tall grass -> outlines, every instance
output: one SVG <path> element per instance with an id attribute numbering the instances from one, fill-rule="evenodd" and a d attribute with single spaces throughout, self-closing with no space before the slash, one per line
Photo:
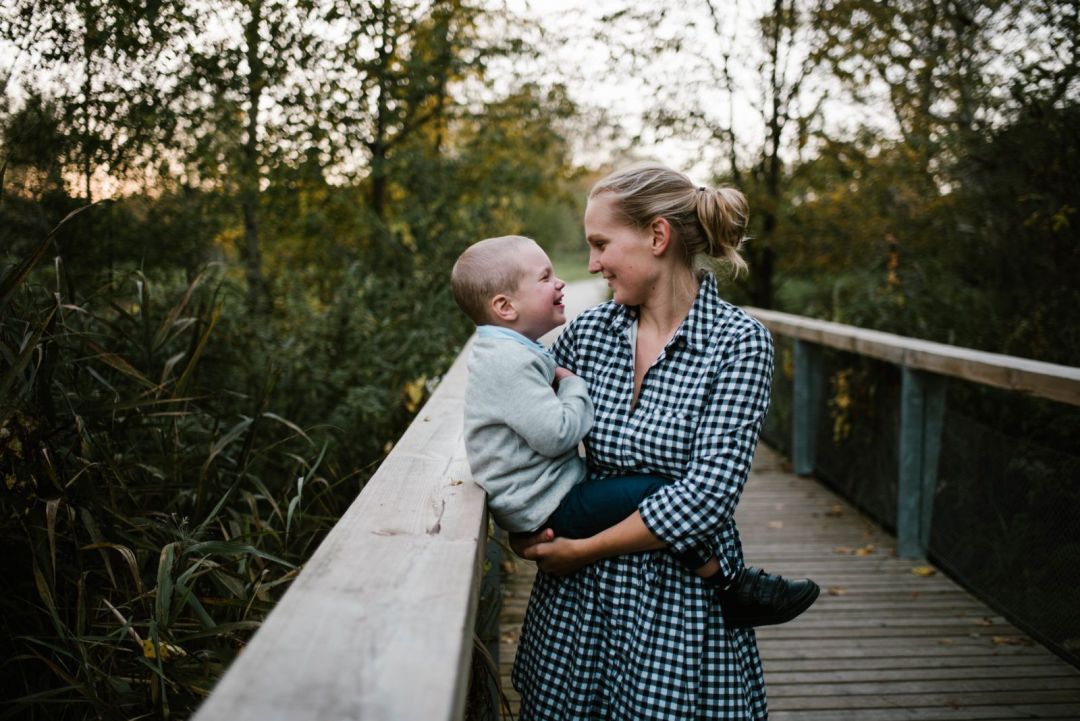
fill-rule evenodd
<path id="1" fill-rule="evenodd" d="M 256 328 L 238 312 L 240 296 L 214 267 L 179 285 L 133 271 L 117 275 L 79 298 L 67 296 L 63 262 L 49 264 L 51 235 L 27 258 L 0 278 L 0 504 L 5 593 L 0 595 L 0 684 L 5 702 L 0 718 L 97 718 L 186 717 L 201 700 L 359 488 L 358 464 L 369 463 L 409 416 L 405 380 L 422 381 L 442 358 L 435 350 L 405 358 L 415 344 L 400 342 L 382 356 L 330 357 L 380 332 L 360 333 L 354 324 L 364 322 L 354 304 L 339 311 Z M 336 417 L 338 425 L 305 422 L 320 415 Z M 273 335 L 289 323 L 305 332 Z M 351 447 L 339 441 L 358 435 Z M 309 375 L 290 371 L 303 365 Z"/>

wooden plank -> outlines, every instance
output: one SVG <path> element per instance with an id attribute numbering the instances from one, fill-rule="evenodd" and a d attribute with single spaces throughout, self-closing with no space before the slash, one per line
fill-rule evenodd
<path id="1" fill-rule="evenodd" d="M 1003 706 L 1047 704 L 1060 704 L 1077 705 L 1075 690 L 1019 690 L 963 692 L 958 691 L 897 694 L 868 693 L 864 694 L 846 694 L 843 689 L 834 689 L 834 695 L 813 695 L 776 698 L 770 692 L 769 697 L 770 712 L 793 710 L 813 710 L 826 712 L 814 717 L 821 720 L 831 719 L 834 711 L 842 709 L 855 709 L 938 708 L 942 712 L 967 706 Z"/>
<path id="2" fill-rule="evenodd" d="M 746 311 L 759 320 L 774 333 L 890 362 L 902 366 L 1016 391 L 1080 406 L 1080 368 L 1065 366 L 964 348 L 769 310 L 747 307 Z"/>
<path id="3" fill-rule="evenodd" d="M 847 710 L 831 709 L 826 714 L 811 710 L 801 710 L 781 711 L 769 714 L 771 721 L 821 721 L 826 718 L 830 721 L 1015 721 L 1023 719 L 1058 719 L 1074 721 L 1080 717 L 1080 705 L 1066 704 L 1048 704 L 1032 705 L 1014 704 L 1016 705 L 955 707 L 951 705 L 933 708 L 899 708 Z"/>

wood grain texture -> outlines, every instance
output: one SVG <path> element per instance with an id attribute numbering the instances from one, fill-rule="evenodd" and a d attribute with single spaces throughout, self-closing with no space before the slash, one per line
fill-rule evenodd
<path id="1" fill-rule="evenodd" d="M 1025 393 L 1080 406 L 1080 368 L 1065 366 L 964 348 L 775 311 L 746 307 L 746 311 L 759 320 L 774 333 L 890 362 L 898 365 Z"/>

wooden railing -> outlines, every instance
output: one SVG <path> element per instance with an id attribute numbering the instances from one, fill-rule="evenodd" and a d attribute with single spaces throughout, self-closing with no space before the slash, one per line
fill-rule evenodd
<path id="1" fill-rule="evenodd" d="M 487 525 L 484 493 L 471 479 L 463 445 L 462 406 L 466 372 L 464 351 L 394 448 L 303 569 L 301 573 L 193 718 L 197 721 L 334 721 L 352 719 L 395 721 L 461 719 L 463 712 Z"/>
<path id="2" fill-rule="evenodd" d="M 814 473 L 817 430 L 814 423 L 823 397 L 825 378 L 820 349 L 824 346 L 889 362 L 901 367 L 902 381 L 896 528 L 898 554 L 908 559 L 924 556 L 928 548 L 945 402 L 946 377 L 953 377 L 1080 406 L 1080 369 L 968 349 L 769 310 L 746 308 L 774 334 L 790 337 L 795 340 L 792 428 L 792 463 L 794 472 L 805 475 Z"/>

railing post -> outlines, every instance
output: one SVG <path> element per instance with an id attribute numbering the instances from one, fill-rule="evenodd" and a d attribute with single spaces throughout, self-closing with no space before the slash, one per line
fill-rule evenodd
<path id="1" fill-rule="evenodd" d="M 897 512 L 897 553 L 902 558 L 917 558 L 925 556 L 929 542 L 945 403 L 946 381 L 944 377 L 903 367 L 902 373 Z"/>
<path id="2" fill-rule="evenodd" d="M 824 368 L 821 348 L 817 345 L 797 338 L 794 343 L 794 374 L 792 434 L 792 459 L 794 472 L 799 475 L 808 475 L 814 472 L 817 434 L 817 420 L 822 399 L 824 383 Z"/>

